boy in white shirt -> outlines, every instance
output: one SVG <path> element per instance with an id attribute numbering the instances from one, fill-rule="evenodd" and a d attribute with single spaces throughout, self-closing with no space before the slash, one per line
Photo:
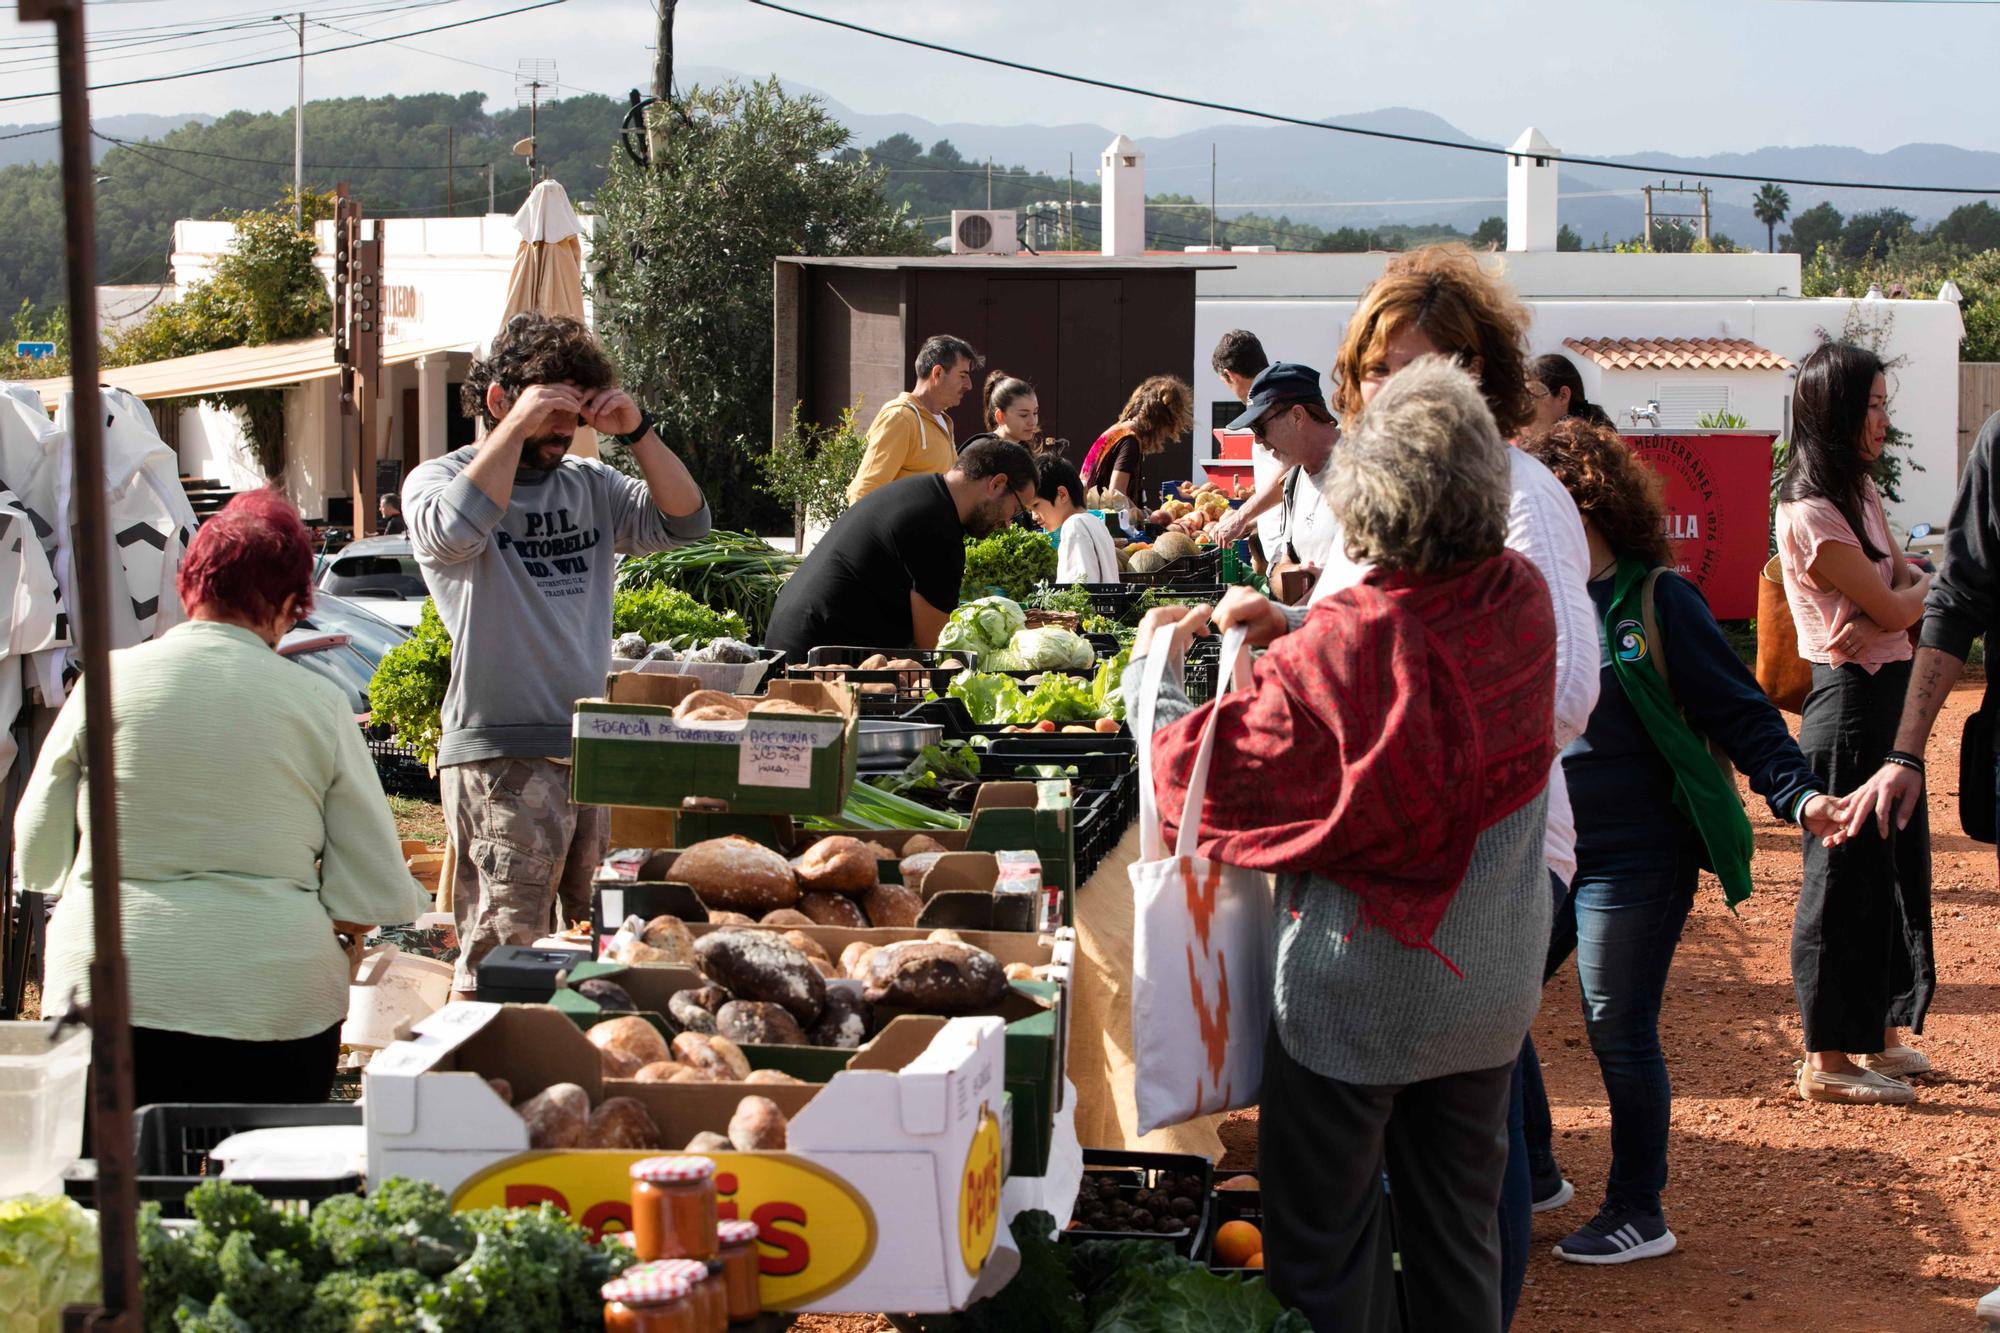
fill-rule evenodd
<path id="1" fill-rule="evenodd" d="M 1064 458 L 1046 455 L 1037 461 L 1037 497 L 1030 508 L 1044 530 L 1058 532 L 1057 585 L 1066 586 L 1077 582 L 1097 584 L 1122 582 L 1114 542 L 1104 522 L 1077 502 L 1085 493 L 1079 472 Z"/>

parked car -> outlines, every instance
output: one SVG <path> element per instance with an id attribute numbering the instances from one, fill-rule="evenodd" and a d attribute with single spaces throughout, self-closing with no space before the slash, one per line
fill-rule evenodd
<path id="1" fill-rule="evenodd" d="M 335 682 L 349 698 L 372 755 L 384 790 L 435 800 L 439 798 L 437 779 L 409 747 L 397 743 L 387 728 L 371 724 L 368 691 L 375 671 L 385 653 L 409 637 L 407 631 L 374 614 L 369 608 L 337 595 L 317 590 L 313 612 L 281 641 L 278 650 L 284 657 Z"/>
<path id="2" fill-rule="evenodd" d="M 307 627 L 303 624 L 285 635 L 276 649 L 282 657 L 333 682 L 347 697 L 357 722 L 365 728 L 369 718 L 368 688 L 374 673 L 374 665 L 357 649 L 348 635 Z"/>
<path id="3" fill-rule="evenodd" d="M 315 590 L 313 611 L 299 623 L 302 628 L 349 635 L 355 649 L 368 659 L 372 670 L 391 649 L 408 639 L 409 631 L 376 613 L 375 603 L 366 604 L 322 590 Z"/>
<path id="4" fill-rule="evenodd" d="M 414 628 L 420 617 L 422 606 L 429 594 L 407 533 L 363 538 L 351 543 L 324 562 L 318 581 L 319 589 L 348 599 L 365 601 L 376 615 L 406 629 Z"/>

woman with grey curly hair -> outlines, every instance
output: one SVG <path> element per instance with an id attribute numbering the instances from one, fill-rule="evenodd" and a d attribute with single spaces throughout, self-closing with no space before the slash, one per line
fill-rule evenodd
<path id="1" fill-rule="evenodd" d="M 1167 817 L 1184 810 L 1194 758 L 1212 718 L 1214 751 L 1198 835 L 1201 856 L 1277 876 L 1274 1020 L 1266 1039 L 1259 1133 L 1266 1273 L 1277 1295 L 1320 1327 L 1386 1331 L 1399 1326 L 1387 1213 L 1393 1206 L 1411 1327 L 1492 1330 L 1502 1327 L 1498 1203 L 1508 1156 L 1508 1108 L 1515 1060 L 1537 1006 L 1552 907 L 1542 852 L 1552 745 L 1555 629 L 1549 591 L 1529 560 L 1506 548 L 1509 453 L 1472 377 L 1440 358 L 1427 358 L 1388 380 L 1342 444 L 1326 489 L 1352 560 L 1370 567 L 1359 581 L 1322 599 L 1254 665 L 1251 685 L 1193 709 L 1169 672 L 1157 698 L 1152 756 L 1158 806 Z M 1160 608 L 1142 622 L 1124 684 L 1128 701 L 1141 689 L 1148 653 L 1181 653 L 1210 611 Z"/>

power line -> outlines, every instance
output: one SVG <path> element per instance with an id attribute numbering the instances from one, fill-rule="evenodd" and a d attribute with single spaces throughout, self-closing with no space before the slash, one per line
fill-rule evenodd
<path id="1" fill-rule="evenodd" d="M 493 72 L 514 76 L 519 71 L 510 70 L 461 57 L 414 46 L 404 41 L 391 39 L 389 44 L 436 59 L 442 59 Z M 617 101 L 618 95 L 555 80 L 544 80 L 543 86 L 568 89 L 573 92 L 581 92 Z M 308 21 L 322 28 L 351 35 L 359 35 L 329 23 L 308 17 Z"/>
<path id="2" fill-rule="evenodd" d="M 1521 156 L 1506 148 L 1324 122 L 1113 82 L 956 48 L 791 7 L 772 0 L 746 0 L 752 5 L 897 43 L 1030 74 L 1186 106 L 1310 129 L 1500 157 Z M 2000 196 L 2000 189 L 1957 186 L 1890 184 L 1796 178 L 1715 171 L 1689 172 L 1683 167 L 1657 166 L 1549 153 L 1534 156 L 1565 164 L 1651 175 L 1675 175 L 1814 188 L 1932 194 Z"/>
<path id="3" fill-rule="evenodd" d="M 170 40 L 241 28 L 263 28 L 269 21 L 268 9 L 256 9 L 168 23 L 93 30 L 87 37 L 87 47 L 91 52 L 129 42 Z M 355 19 L 375 14 L 436 7 L 457 0 L 355 0 L 355 4 L 334 4 L 307 14 Z M 56 37 L 44 35 L 25 35 L 0 39 L 0 49 L 53 49 L 57 44 Z"/>
<path id="4" fill-rule="evenodd" d="M 562 4 L 568 0 L 536 0 L 536 2 L 492 14 L 466 19 L 387 37 L 378 37 L 302 53 L 308 56 L 331 54 L 389 42 L 401 37 L 417 36 L 491 21 Z M 88 90 L 92 92 L 156 83 L 287 62 L 301 58 L 299 52 L 162 75 L 129 79 L 91 85 Z M 0 103 L 54 98 L 56 91 L 0 95 Z"/>
<path id="5" fill-rule="evenodd" d="M 92 136 L 124 148 L 191 155 L 262 166 L 291 168 L 295 165 L 291 159 L 266 159 L 195 149 L 183 148 L 152 142 L 134 142 L 106 134 L 93 128 Z M 455 169 L 440 164 L 406 165 L 384 164 L 340 164 L 306 163 L 304 169 L 316 171 L 416 171 L 441 172 Z M 455 167 L 459 171 L 481 171 L 483 166 Z"/>

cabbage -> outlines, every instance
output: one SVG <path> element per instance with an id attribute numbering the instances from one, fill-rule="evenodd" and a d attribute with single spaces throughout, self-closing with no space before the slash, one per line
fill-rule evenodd
<path id="1" fill-rule="evenodd" d="M 1026 671 L 1034 669 L 1019 652 L 1009 647 L 982 652 L 978 663 L 982 671 L 1000 672 Z"/>
<path id="2" fill-rule="evenodd" d="M 63 1308 L 70 1303 L 93 1302 L 99 1298 L 99 1240 L 96 1216 L 64 1196 L 26 1196 L 0 1201 L 0 1327 L 25 1333 L 54 1333 L 61 1328 Z"/>
<path id="3" fill-rule="evenodd" d="M 969 651 L 982 654 L 1004 649 L 1012 637 L 1025 623 L 1025 613 L 1017 603 L 1005 597 L 989 596 L 961 604 L 949 617 L 937 643 L 938 649 L 948 651 Z"/>
<path id="4" fill-rule="evenodd" d="M 1060 668 L 1087 669 L 1095 662 L 1095 653 L 1088 641 L 1072 631 L 1056 626 L 1045 626 L 1031 629 L 1022 629 L 1013 636 L 1009 647 L 1025 661 L 1027 670 L 1044 670 Z M 991 663 L 987 658 L 981 664 L 993 670 Z"/>

